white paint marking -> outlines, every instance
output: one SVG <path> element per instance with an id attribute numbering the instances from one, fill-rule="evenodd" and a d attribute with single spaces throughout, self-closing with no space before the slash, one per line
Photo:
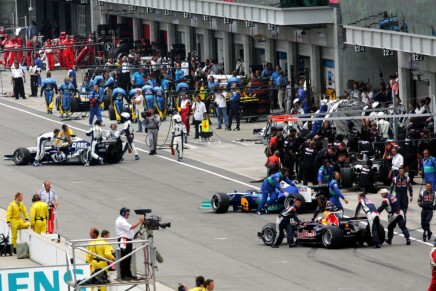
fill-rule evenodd
<path id="1" fill-rule="evenodd" d="M 219 238 L 212 238 L 215 240 L 226 240 L 229 238 L 223 237 Z"/>

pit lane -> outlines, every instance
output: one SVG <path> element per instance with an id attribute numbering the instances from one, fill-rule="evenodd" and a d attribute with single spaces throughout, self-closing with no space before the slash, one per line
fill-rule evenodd
<path id="1" fill-rule="evenodd" d="M 302 247 L 288 249 L 284 243 L 280 249 L 272 249 L 263 245 L 262 241 L 256 238 L 256 234 L 264 224 L 275 220 L 275 215 L 258 216 L 254 214 L 229 213 L 224 215 L 217 215 L 199 208 L 201 200 L 209 199 L 214 192 L 228 192 L 250 186 L 250 178 L 229 171 L 186 158 L 186 164 L 179 164 L 167 153 L 161 151 L 158 157 L 148 157 L 145 145 L 137 142 L 141 158 L 138 162 L 132 161 L 130 155 L 119 165 L 106 165 L 86 168 L 82 166 L 46 166 L 37 168 L 30 166 L 19 167 L 8 161 L 1 161 L 0 172 L 3 187 L 0 204 L 5 209 L 16 191 L 24 191 L 25 203 L 29 210 L 31 195 L 41 188 L 43 180 L 50 179 L 59 196 L 59 232 L 70 239 L 86 238 L 90 227 L 106 228 L 114 235 L 114 222 L 121 207 L 138 208 L 152 208 L 155 215 L 162 216 L 164 220 L 172 222 L 172 228 L 155 233 L 155 241 L 166 262 L 159 266 L 157 280 L 175 289 L 178 282 L 187 282 L 191 288 L 195 276 L 200 274 L 215 279 L 217 290 L 262 290 L 266 288 L 289 290 L 365 290 L 372 288 L 394 288 L 398 290 L 422 290 L 428 287 L 430 276 L 428 261 L 429 245 L 413 241 L 411 246 L 405 246 L 404 237 L 394 236 L 393 246 L 384 246 L 379 251 L 367 247 L 330 250 L 320 248 Z M 0 104 L 2 142 L 0 148 L 2 154 L 12 153 L 15 148 L 35 144 L 37 135 L 51 130 L 61 123 L 59 119 L 2 98 Z M 416 202 L 419 186 L 414 186 L 415 200 L 409 209 L 408 227 L 413 237 L 421 239 L 422 233 L 413 229 L 419 228 L 419 211 Z M 248 155 L 247 159 L 252 158 L 245 147 L 226 144 L 232 156 Z M 71 121 L 70 125 L 79 136 L 83 136 L 82 130 L 88 129 L 85 122 Z M 355 195 L 349 194 L 351 209 L 355 203 Z M 379 204 L 379 195 L 371 195 L 370 199 Z M 308 219 L 310 214 L 302 217 Z M 137 218 L 132 215 L 131 221 Z"/>

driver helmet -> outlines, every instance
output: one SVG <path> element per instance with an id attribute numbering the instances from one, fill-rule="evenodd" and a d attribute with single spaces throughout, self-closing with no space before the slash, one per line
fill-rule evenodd
<path id="1" fill-rule="evenodd" d="M 293 102 L 293 104 L 299 103 L 300 102 L 299 98 L 295 98 Z"/>
<path id="2" fill-rule="evenodd" d="M 323 99 L 322 101 L 321 99 L 321 104 L 327 104 L 328 103 L 328 99 Z"/>
<path id="3" fill-rule="evenodd" d="M 122 117 L 127 120 L 128 119 L 130 118 L 130 114 L 127 112 L 123 112 L 122 114 L 121 112 L 121 117 Z"/>
<path id="4" fill-rule="evenodd" d="M 178 114 L 177 114 L 172 117 L 172 118 L 175 123 L 181 123 L 182 119 L 181 121 L 181 116 Z"/>
<path id="5" fill-rule="evenodd" d="M 377 101 L 375 101 L 374 103 L 373 101 L 372 108 L 374 109 L 379 107 L 380 105 L 381 104 Z"/>

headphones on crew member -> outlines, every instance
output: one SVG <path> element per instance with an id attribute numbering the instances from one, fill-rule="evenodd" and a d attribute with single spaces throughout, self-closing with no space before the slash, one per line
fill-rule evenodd
<path id="1" fill-rule="evenodd" d="M 124 217 L 125 217 L 126 213 L 131 211 L 125 207 L 124 207 L 120 209 L 120 215 Z"/>

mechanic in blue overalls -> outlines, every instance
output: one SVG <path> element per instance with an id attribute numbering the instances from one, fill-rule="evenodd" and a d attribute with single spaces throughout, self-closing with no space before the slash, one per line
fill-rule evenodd
<path id="1" fill-rule="evenodd" d="M 147 110 L 154 108 L 154 96 L 153 87 L 149 84 L 148 83 L 142 87 L 142 89 L 143 95 L 145 99 L 146 105 Z"/>
<path id="2" fill-rule="evenodd" d="M 42 97 L 42 93 L 44 92 L 45 99 L 47 112 L 48 114 L 52 114 L 52 110 L 54 105 L 54 100 L 53 95 L 54 97 L 54 92 L 55 90 L 56 94 L 58 93 L 58 89 L 56 81 L 52 78 L 51 77 L 51 73 L 49 70 L 46 75 L 47 77 L 42 83 L 40 97 Z"/>
<path id="3" fill-rule="evenodd" d="M 327 159 L 325 159 L 323 165 L 319 168 L 318 175 L 318 185 L 328 185 L 333 178 L 334 176 L 334 172 L 333 167 L 331 164 L 331 160 Z M 319 193 L 327 197 L 329 196 L 329 192 L 327 187 L 323 188 L 320 188 L 320 189 Z"/>
<path id="4" fill-rule="evenodd" d="M 172 106 L 173 104 L 173 103 L 170 96 L 169 95 L 170 84 L 167 78 L 169 78 L 170 77 L 166 75 L 162 75 L 161 84 L 162 89 L 163 89 L 166 102 L 166 104 L 167 108 Z"/>
<path id="5" fill-rule="evenodd" d="M 112 93 L 113 95 L 113 90 L 115 86 L 115 81 L 113 77 L 107 72 L 105 72 L 103 76 L 104 80 L 104 86 L 103 86 L 106 91 L 110 101 L 110 104 L 113 104 Z"/>
<path id="6" fill-rule="evenodd" d="M 422 177 L 423 175 L 424 181 L 425 183 L 430 182 L 432 183 L 432 191 L 435 192 L 436 190 L 436 158 L 432 156 L 430 156 L 429 151 L 427 149 L 423 151 L 423 158 L 420 167 L 420 173 Z"/>
<path id="7" fill-rule="evenodd" d="M 153 88 L 155 98 L 155 102 L 157 110 L 157 112 L 159 115 L 161 120 L 165 120 L 166 118 L 166 109 L 165 102 L 164 91 L 162 87 L 158 84 Z"/>
<path id="8" fill-rule="evenodd" d="M 99 88 L 98 84 L 94 84 L 94 88 L 93 89 L 90 93 L 89 95 L 90 107 L 89 126 L 92 127 L 93 123 L 94 116 L 96 116 L 98 121 L 99 119 L 101 124 L 102 121 L 101 110 L 100 102 L 103 100 L 100 100 Z"/>
<path id="9" fill-rule="evenodd" d="M 304 87 L 304 80 L 300 80 L 299 85 L 300 85 L 298 90 L 297 92 L 299 101 L 301 102 L 302 106 L 303 109 L 305 114 L 307 113 L 307 106 L 308 108 L 307 101 L 307 92 Z"/>
<path id="10" fill-rule="evenodd" d="M 75 89 L 77 89 L 76 74 L 77 67 L 75 66 L 73 66 L 68 72 L 68 77 L 70 80 Z"/>
<path id="11" fill-rule="evenodd" d="M 421 215 L 421 226 L 423 230 L 423 241 L 430 240 L 432 235 L 432 232 L 430 228 L 431 219 L 432 219 L 435 208 L 435 193 L 432 189 L 432 185 L 429 181 L 425 185 L 426 190 L 419 193 L 418 202 L 418 206 L 422 208 Z"/>
<path id="12" fill-rule="evenodd" d="M 127 99 L 125 100 L 128 101 L 128 98 L 126 92 L 123 88 L 119 87 L 118 87 L 113 90 L 112 95 L 116 119 L 118 124 L 122 123 L 121 122 L 121 115 L 123 108 L 123 99 Z M 136 89 L 131 89 L 134 90 L 138 90 Z"/>
<path id="13" fill-rule="evenodd" d="M 329 191 L 331 198 L 328 200 L 338 208 L 344 211 L 343 207 L 339 199 L 343 199 L 346 204 L 348 204 L 348 200 L 344 197 L 339 188 L 339 186 L 338 182 L 340 178 L 340 173 L 335 171 L 334 175 L 334 179 L 331 180 L 329 184 Z"/>
<path id="14" fill-rule="evenodd" d="M 135 88 L 140 88 L 145 85 L 143 77 L 144 76 L 143 67 L 141 66 L 138 71 L 134 73 L 131 80 L 132 86 L 132 88 L 137 89 Z"/>
<path id="15" fill-rule="evenodd" d="M 233 87 L 231 86 L 236 83 L 239 86 L 237 87 L 241 87 L 242 85 L 240 80 L 237 76 L 237 72 L 235 70 L 232 75 L 232 77 L 230 77 L 227 81 L 227 85 L 225 86 L 229 89 Z"/>
<path id="16" fill-rule="evenodd" d="M 104 101 L 104 91 L 105 93 L 104 87 L 105 81 L 103 77 L 104 76 L 99 75 L 95 77 L 94 78 L 94 84 L 98 85 L 99 87 L 98 91 L 99 99 L 99 105 L 103 107 L 102 110 L 104 107 L 103 103 Z M 100 119 L 99 119 L 101 122 L 103 124 L 102 120 Z"/>
<path id="17" fill-rule="evenodd" d="M 280 187 L 280 181 L 284 181 L 290 185 L 295 186 L 294 182 L 288 178 L 289 172 L 288 168 L 282 168 L 281 171 L 274 174 L 265 179 L 261 186 L 262 195 L 262 199 L 259 205 L 257 210 L 257 214 L 261 215 L 264 213 L 268 213 L 267 207 L 264 205 L 271 206 L 276 202 L 278 194 L 276 191 L 277 190 L 281 192 L 285 191 Z M 270 199 L 267 204 L 268 195 Z"/>
<path id="18" fill-rule="evenodd" d="M 63 118 L 64 113 L 66 113 L 70 111 L 70 103 L 71 98 L 74 94 L 75 90 L 74 85 L 70 83 L 70 79 L 69 78 L 65 78 L 64 82 L 59 88 L 61 99 L 61 103 L 60 109 L 61 117 Z"/>

